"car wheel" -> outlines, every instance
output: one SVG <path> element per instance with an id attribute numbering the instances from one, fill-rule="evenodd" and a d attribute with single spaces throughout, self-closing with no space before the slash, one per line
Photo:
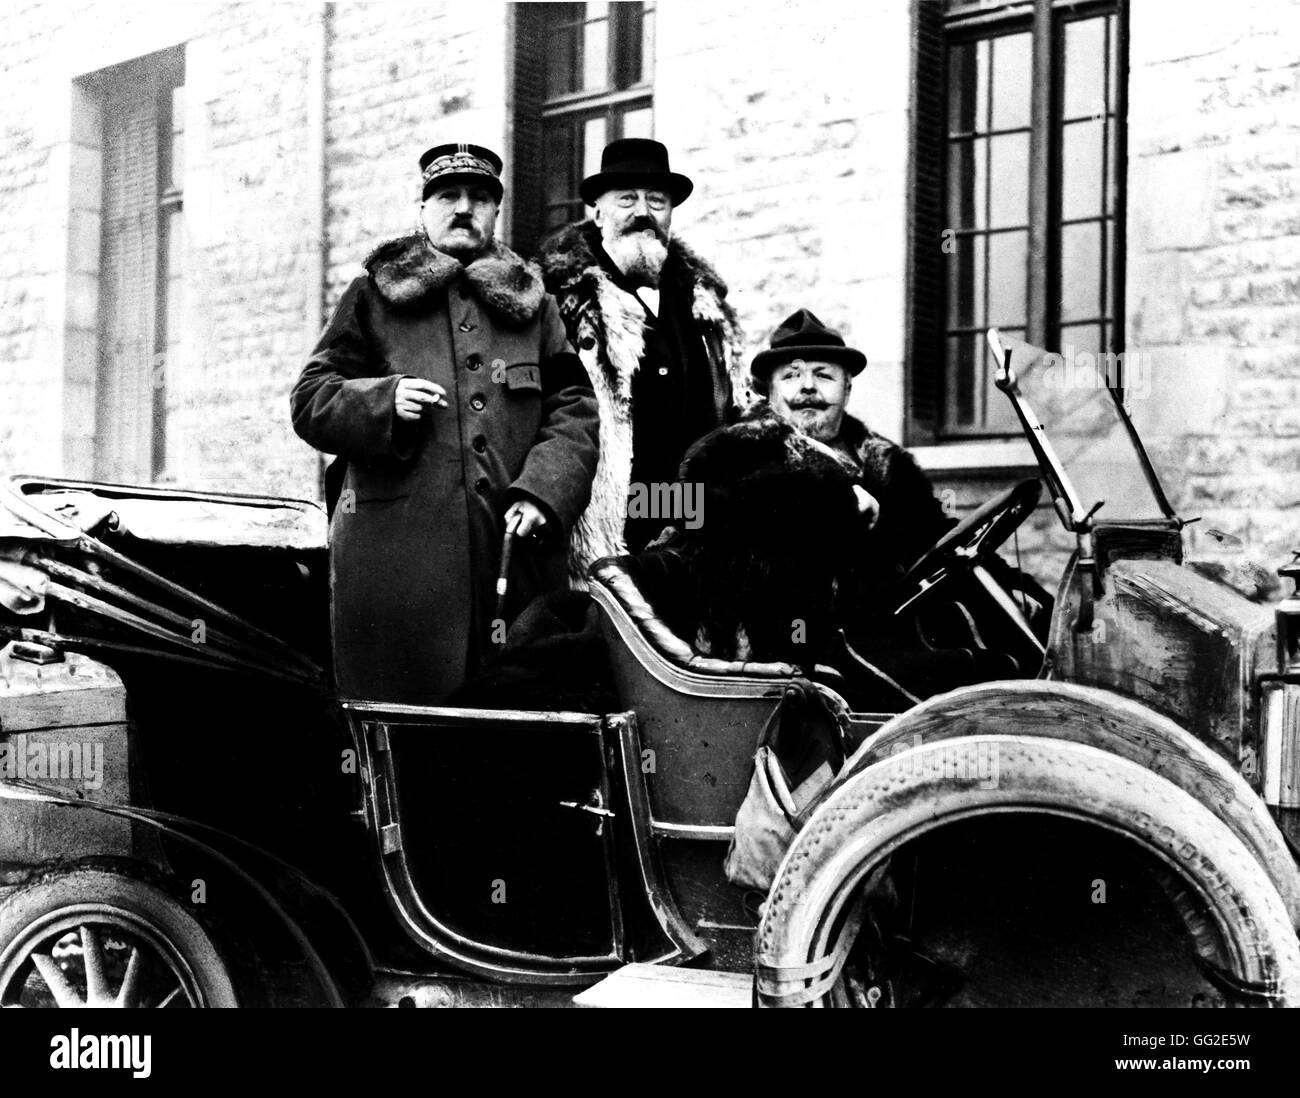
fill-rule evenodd
<path id="1" fill-rule="evenodd" d="M 1237 835 L 1190 794 L 1138 764 L 1087 745 L 1038 737 L 987 735 L 920 745 L 867 766 L 838 789 L 805 824 L 783 861 L 765 907 L 756 942 L 756 1000 L 759 1006 L 831 1005 L 854 998 L 845 992 L 843 966 L 863 926 L 863 882 L 908 842 L 945 825 L 989 813 L 1050 814 L 1098 826 L 1136 842 L 1178 878 L 1207 914 L 1207 924 L 1222 942 L 1223 974 L 1261 1006 L 1300 1004 L 1300 948 L 1285 905 L 1263 867 Z M 997 757 L 996 781 L 975 762 Z"/>
<path id="2" fill-rule="evenodd" d="M 118 870 L 84 867 L 53 871 L 12 893 L 0 905 L 0 1007 L 68 1007 L 85 1006 L 146 1008 L 231 1007 L 239 1005 L 232 972 L 209 932 L 183 904 L 158 885 Z"/>

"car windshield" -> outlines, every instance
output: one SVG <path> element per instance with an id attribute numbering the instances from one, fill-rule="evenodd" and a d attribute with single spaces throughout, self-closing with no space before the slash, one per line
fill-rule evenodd
<path id="1" fill-rule="evenodd" d="M 1027 414 L 1029 434 L 1046 440 L 1045 451 L 1057 457 L 1065 481 L 1059 486 L 1078 519 L 1100 503 L 1096 518 L 1101 522 L 1164 520 L 1173 517 L 1147 459 L 1109 384 L 1127 380 L 1130 400 L 1144 395 L 1141 376 L 1123 377 L 1130 356 L 1076 354 L 1069 358 L 1002 336 L 1001 346 L 1013 352 L 1012 362 L 1023 413 Z"/>

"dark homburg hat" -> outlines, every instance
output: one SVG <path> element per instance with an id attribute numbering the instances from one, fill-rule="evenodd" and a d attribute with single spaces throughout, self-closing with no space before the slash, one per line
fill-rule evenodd
<path id="1" fill-rule="evenodd" d="M 758 390 L 765 395 L 770 374 L 777 366 L 798 359 L 836 363 L 845 367 L 853 377 L 859 374 L 868 362 L 863 352 L 847 346 L 838 332 L 826 326 L 808 309 L 800 309 L 785 319 L 772 336 L 769 348 L 758 353 L 751 362 L 751 374 Z"/>
<path id="2" fill-rule="evenodd" d="M 641 138 L 627 138 L 610 142 L 602 152 L 601 171 L 583 180 L 579 188 L 579 195 L 587 205 L 592 205 L 601 194 L 615 187 L 634 187 L 659 188 L 667 192 L 674 205 L 680 205 L 693 191 L 693 183 L 687 176 L 670 171 L 667 148 L 658 141 Z"/>
<path id="3" fill-rule="evenodd" d="M 421 156 L 419 162 L 422 175 L 422 200 L 427 199 L 433 189 L 451 179 L 462 179 L 484 185 L 493 193 L 496 201 L 500 203 L 504 188 L 499 178 L 504 164 L 500 156 L 483 146 L 461 143 L 449 143 L 432 147 Z"/>

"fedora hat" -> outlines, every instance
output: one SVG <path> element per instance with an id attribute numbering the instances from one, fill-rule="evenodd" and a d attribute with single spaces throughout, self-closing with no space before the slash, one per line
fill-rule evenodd
<path id="1" fill-rule="evenodd" d="M 600 171 L 583 180 L 579 188 L 580 197 L 589 206 L 603 193 L 616 187 L 641 187 L 662 189 L 667 193 L 675 206 L 683 203 L 693 190 L 693 183 L 687 176 L 670 171 L 667 148 L 658 141 L 642 138 L 626 138 L 612 141 L 603 149 Z"/>
<path id="2" fill-rule="evenodd" d="M 500 204 L 503 193 L 503 186 L 500 179 L 503 163 L 501 157 L 490 149 L 476 144 L 448 143 L 429 148 L 420 158 L 422 200 L 427 199 L 434 189 L 453 179 L 460 179 L 485 185 Z"/>
<path id="3" fill-rule="evenodd" d="M 858 375 L 867 364 L 866 356 L 858 350 L 847 346 L 841 335 L 821 322 L 809 309 L 799 309 L 784 320 L 772 335 L 768 349 L 759 352 L 752 361 L 750 370 L 756 386 L 761 393 L 766 393 L 768 379 L 773 369 L 780 365 L 798 359 L 836 363 L 845 367 L 852 377 Z"/>

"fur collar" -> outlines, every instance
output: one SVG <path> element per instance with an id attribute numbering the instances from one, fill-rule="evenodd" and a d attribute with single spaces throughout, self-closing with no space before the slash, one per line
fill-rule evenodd
<path id="1" fill-rule="evenodd" d="M 841 425 L 841 440 L 853 458 L 847 458 L 842 450 L 817 443 L 817 448 L 830 449 L 842 460 L 852 460 L 864 478 L 870 482 L 881 483 L 887 482 L 891 474 L 891 464 L 900 452 L 905 453 L 897 444 L 869 429 L 862 420 L 846 412 Z M 760 400 L 742 416 L 740 423 L 762 423 L 769 418 L 780 419 L 767 400 Z"/>
<path id="2" fill-rule="evenodd" d="M 544 292 L 541 273 L 536 263 L 526 261 L 499 242 L 495 242 L 486 254 L 467 265 L 434 248 L 422 232 L 392 239 L 379 246 L 363 261 L 379 294 L 393 306 L 401 308 L 413 307 L 443 289 L 463 271 L 483 305 L 500 320 L 513 326 L 521 326 L 534 318 L 540 308 Z"/>
<path id="3" fill-rule="evenodd" d="M 891 476 L 891 467 L 897 456 L 905 452 L 895 443 L 871 430 L 858 418 L 846 413 L 841 428 L 841 437 L 853 453 L 865 479 L 879 483 L 887 483 Z"/>
<path id="4" fill-rule="evenodd" d="M 558 231 L 542 243 L 537 257 L 549 288 L 557 297 L 565 291 L 580 290 L 580 296 L 594 297 L 599 279 L 609 277 L 601 263 L 602 246 L 600 232 L 594 222 L 588 220 L 574 223 Z M 721 301 L 727 295 L 727 286 L 709 263 L 699 256 L 675 235 L 669 242 L 663 277 L 677 277 L 686 284 L 702 289 Z"/>

